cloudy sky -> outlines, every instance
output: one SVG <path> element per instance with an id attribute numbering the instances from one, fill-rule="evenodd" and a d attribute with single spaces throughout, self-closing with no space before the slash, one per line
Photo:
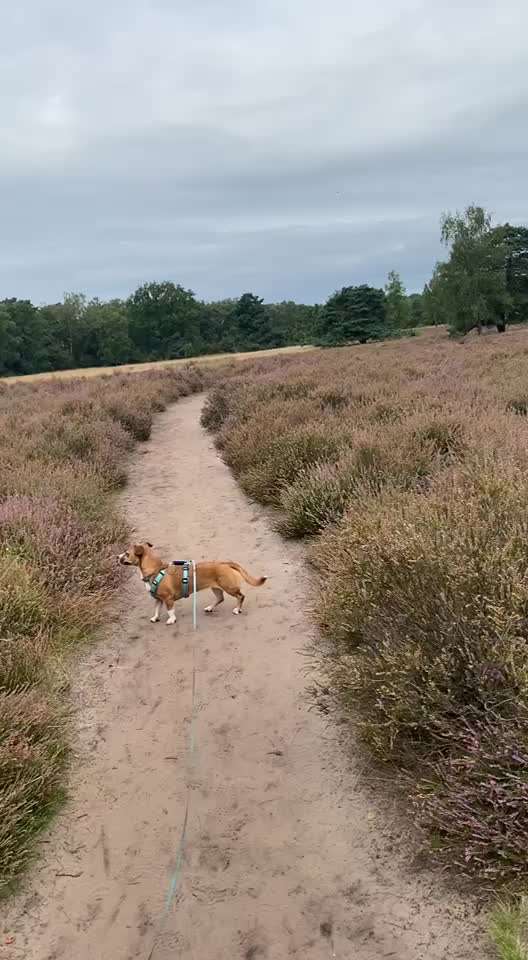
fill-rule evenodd
<path id="1" fill-rule="evenodd" d="M 249 289 L 269 299 L 324 300 L 335 288 L 351 283 L 383 284 L 389 269 L 399 270 L 409 290 L 421 288 L 440 252 L 438 238 L 440 213 L 474 201 L 490 208 L 497 218 L 528 223 L 528 57 L 528 3 L 524 0 L 297 0 L 87 0 L 22 0 L 3 9 L 0 39 L 0 296 L 30 297 L 36 302 L 55 300 L 71 289 L 105 297 L 125 295 L 146 279 L 174 279 L 206 298 L 234 296 Z"/>

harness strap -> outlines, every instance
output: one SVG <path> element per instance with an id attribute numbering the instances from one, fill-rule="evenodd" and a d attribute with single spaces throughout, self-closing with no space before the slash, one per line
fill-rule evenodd
<path id="1" fill-rule="evenodd" d="M 150 592 L 152 597 L 156 597 L 158 588 L 161 582 L 166 574 L 166 570 L 161 570 L 153 579 L 149 578 L 144 578 L 145 582 L 150 584 Z"/>
<path id="2" fill-rule="evenodd" d="M 171 561 L 174 566 L 182 566 L 182 597 L 186 599 L 189 595 L 190 581 L 190 569 L 191 563 L 194 569 L 194 562 L 187 560 L 175 560 Z"/>
<path id="3" fill-rule="evenodd" d="M 193 566 L 193 593 L 196 593 L 196 574 L 194 561 L 184 560 L 172 560 L 172 565 L 182 567 L 182 594 L 183 598 L 188 598 L 190 590 L 190 567 Z M 148 584 L 152 597 L 156 597 L 159 586 L 166 574 L 166 570 L 162 569 L 154 578 L 146 577 L 143 578 L 144 582 Z"/>

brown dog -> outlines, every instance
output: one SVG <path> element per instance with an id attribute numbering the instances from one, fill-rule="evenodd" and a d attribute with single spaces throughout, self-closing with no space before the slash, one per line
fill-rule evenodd
<path id="1" fill-rule="evenodd" d="M 154 624 L 159 621 L 161 608 L 164 603 L 169 613 L 167 625 L 176 623 L 175 602 L 185 595 L 183 580 L 183 567 L 170 563 L 166 565 L 155 552 L 151 544 L 146 542 L 133 545 L 118 557 L 119 562 L 124 565 L 137 566 L 148 592 L 153 593 L 156 604 L 155 613 L 151 620 Z M 215 603 L 205 608 L 205 613 L 212 613 L 224 600 L 224 592 L 234 597 L 238 603 L 232 612 L 236 615 L 240 614 L 244 600 L 240 587 L 242 580 L 254 587 L 262 586 L 267 581 L 266 577 L 254 578 L 238 564 L 230 561 L 223 562 L 200 562 L 196 564 L 196 591 L 211 588 L 215 596 Z M 193 570 L 191 565 L 189 576 L 189 594 L 193 589 Z M 162 572 L 163 576 L 155 583 Z"/>

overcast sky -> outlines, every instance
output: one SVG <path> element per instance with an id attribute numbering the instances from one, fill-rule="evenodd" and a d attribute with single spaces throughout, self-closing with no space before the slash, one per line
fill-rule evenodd
<path id="1" fill-rule="evenodd" d="M 106 297 L 126 295 L 145 279 L 171 279 L 193 289 L 201 299 L 235 296 L 249 289 L 271 300 L 321 301 L 345 283 L 383 284 L 390 268 L 398 270 L 409 290 L 421 289 L 441 251 L 438 242 L 440 212 L 476 202 L 486 206 L 500 219 L 528 223 L 528 0 L 322 0 L 83 0 L 21 0 L 3 7 L 0 32 L 0 296 L 30 297 L 36 302 L 56 300 L 70 290 Z"/>

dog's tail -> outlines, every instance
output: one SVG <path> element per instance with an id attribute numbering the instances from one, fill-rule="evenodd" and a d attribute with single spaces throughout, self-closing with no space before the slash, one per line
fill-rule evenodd
<path id="1" fill-rule="evenodd" d="M 254 587 L 258 587 L 263 585 L 267 581 L 267 577 L 262 577 L 256 578 L 251 575 L 241 566 L 237 562 L 228 561 L 228 565 L 239 573 L 245 581 L 250 585 Z"/>

